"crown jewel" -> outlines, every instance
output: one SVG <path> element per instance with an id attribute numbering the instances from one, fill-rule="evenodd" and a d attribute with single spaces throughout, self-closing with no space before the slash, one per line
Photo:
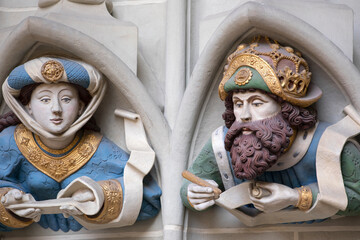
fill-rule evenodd
<path id="1" fill-rule="evenodd" d="M 285 100 L 297 104 L 303 105 L 308 105 L 308 103 L 302 103 L 300 99 L 306 96 L 311 79 L 311 74 L 307 62 L 301 57 L 301 53 L 296 51 L 291 47 L 286 46 L 286 47 L 280 45 L 277 41 L 261 36 L 257 36 L 248 44 L 240 44 L 236 50 L 227 59 L 227 63 L 224 69 L 224 75 L 219 87 L 220 98 L 224 100 L 227 95 L 224 89 L 225 84 L 239 67 L 246 66 L 252 67 L 259 72 L 269 88 L 271 92 L 281 97 Z"/>

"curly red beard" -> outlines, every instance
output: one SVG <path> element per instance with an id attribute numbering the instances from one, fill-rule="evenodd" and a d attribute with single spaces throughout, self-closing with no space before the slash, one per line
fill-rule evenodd
<path id="1" fill-rule="evenodd" d="M 281 112 L 273 117 L 253 122 L 244 123 L 236 122 L 236 121 L 232 124 L 225 137 L 225 147 L 227 151 L 230 151 L 232 166 L 236 177 L 240 179 L 245 179 L 249 180 L 254 179 L 264 173 L 268 169 L 275 164 L 281 153 L 289 146 L 290 140 L 289 140 L 293 133 L 293 131 L 291 127 L 283 117 Z M 242 134 L 242 129 L 245 128 L 253 132 L 248 135 Z"/>

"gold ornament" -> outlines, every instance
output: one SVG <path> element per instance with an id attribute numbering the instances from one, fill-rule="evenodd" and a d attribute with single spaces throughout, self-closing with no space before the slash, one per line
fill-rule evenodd
<path id="1" fill-rule="evenodd" d="M 23 155 L 32 165 L 45 174 L 58 182 L 62 181 L 75 172 L 88 162 L 97 149 L 103 136 L 99 133 L 89 131 L 85 131 L 83 136 L 79 143 L 68 153 L 64 156 L 58 157 L 51 156 L 42 151 L 34 139 L 32 132 L 27 129 L 24 125 L 21 124 L 17 126 L 14 135 L 16 144 Z M 53 154 L 64 153 L 67 151 L 61 150 L 52 150 L 45 147 L 45 150 Z M 73 142 L 70 146 L 74 146 L 77 142 L 79 138 L 75 138 Z M 37 140 L 40 146 L 44 146 L 41 142 L 39 137 Z"/>
<path id="2" fill-rule="evenodd" d="M 121 184 L 117 180 L 111 179 L 112 180 L 102 181 L 98 182 L 102 188 L 104 195 L 104 204 L 101 211 L 97 215 L 91 216 L 83 215 L 81 218 L 86 221 L 92 223 L 101 224 L 105 224 L 117 218 L 121 212 L 123 199 L 123 194 Z"/>
<path id="3" fill-rule="evenodd" d="M 15 228 L 23 228 L 28 226 L 33 223 L 33 220 L 24 218 L 16 217 L 16 215 L 7 210 L 1 203 L 0 206 L 0 223 L 8 227 Z M 0 188 L 0 199 L 8 192 L 13 188 Z"/>
<path id="4" fill-rule="evenodd" d="M 302 186 L 301 188 L 297 188 L 299 194 L 299 198 L 297 203 L 295 207 L 299 208 L 299 210 L 306 211 L 310 209 L 312 204 L 312 193 L 310 187 L 306 187 Z"/>
<path id="5" fill-rule="evenodd" d="M 235 83 L 240 86 L 247 84 L 250 80 L 252 76 L 252 73 L 250 69 L 248 68 L 242 68 L 244 69 L 240 69 L 238 73 L 236 74 L 235 79 Z"/>
<path id="6" fill-rule="evenodd" d="M 278 76 L 281 83 L 282 88 L 285 93 L 292 94 L 296 96 L 304 96 L 306 93 L 307 88 L 310 83 L 311 73 L 304 70 L 300 73 L 293 73 L 293 72 L 287 65 L 284 69 L 284 71 L 280 70 L 277 73 Z"/>
<path id="7" fill-rule="evenodd" d="M 274 71 L 268 63 L 263 59 L 255 55 L 249 54 L 243 54 L 234 58 L 233 58 L 219 86 L 219 94 L 221 99 L 223 100 L 226 98 L 227 94 L 224 89 L 224 85 L 237 70 L 238 69 L 243 66 L 248 66 L 253 68 L 257 70 L 264 80 L 271 91 L 278 94 L 282 94 L 281 86 Z"/>
<path id="8" fill-rule="evenodd" d="M 41 72 L 42 75 L 47 81 L 54 82 L 58 81 L 63 75 L 64 71 L 64 68 L 60 62 L 53 60 L 49 60 L 42 65 Z"/>
<path id="9" fill-rule="evenodd" d="M 317 101 L 321 96 L 321 94 L 315 98 L 305 98 L 311 79 L 311 74 L 307 62 L 302 58 L 300 53 L 295 51 L 290 47 L 283 47 L 275 41 L 272 42 L 269 38 L 255 37 L 252 43 L 248 45 L 241 44 L 238 49 L 227 58 L 227 63 L 224 69 L 224 74 L 221 82 L 219 86 L 219 95 L 221 100 L 225 100 L 227 94 L 224 89 L 225 84 L 237 70 L 239 68 L 243 66 L 248 66 L 253 68 L 258 71 L 261 76 L 272 93 L 291 103 L 301 107 L 306 107 Z"/>

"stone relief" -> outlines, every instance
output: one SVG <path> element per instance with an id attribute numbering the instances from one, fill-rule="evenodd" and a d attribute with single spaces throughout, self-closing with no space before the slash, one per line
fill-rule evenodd
<path id="1" fill-rule="evenodd" d="M 350 105 L 344 109 L 348 115 L 337 123 L 331 124 L 318 120 L 317 112 L 314 104 L 321 98 L 322 90 L 311 82 L 311 74 L 308 64 L 299 52 L 290 47 L 280 45 L 277 41 L 259 35 L 250 42 L 242 43 L 227 59 L 222 80 L 219 86 L 219 95 L 225 104 L 225 110 L 222 116 L 225 124 L 214 131 L 211 137 L 189 168 L 183 175 L 186 179 L 181 189 L 181 195 L 184 206 L 194 210 L 202 211 L 216 204 L 226 209 L 243 223 L 250 226 L 265 224 L 284 223 L 314 220 L 321 221 L 334 215 L 359 215 L 360 196 L 358 187 L 359 175 L 358 163 L 360 155 L 358 142 L 355 136 L 359 133 L 358 114 Z"/>
<path id="2" fill-rule="evenodd" d="M 1 210 L 0 227 L 3 232 L 25 227 L 37 221 L 43 228 L 49 228 L 55 231 L 61 230 L 65 232 L 80 230 L 83 226 L 90 229 L 125 226 L 133 224 L 137 220 L 143 220 L 156 216 L 160 210 L 160 202 L 161 190 L 151 175 L 145 176 L 153 166 L 155 154 L 147 144 L 145 134 L 138 116 L 120 109 L 117 114 L 132 120 L 125 120 L 125 125 L 135 136 L 129 136 L 128 148 L 131 152 L 135 147 L 137 152 L 130 155 L 100 133 L 100 129 L 92 116 L 98 107 L 106 92 L 106 81 L 101 73 L 94 67 L 82 61 L 59 57 L 41 57 L 33 59 L 14 69 L 3 84 L 3 97 L 12 111 L 1 117 L 0 149 L 1 155 L 0 172 Z M 131 166 L 126 165 L 129 161 Z"/>
<path id="3" fill-rule="evenodd" d="M 39 0 L 36 12 L 13 28 L 2 30 L 3 43 L 0 48 L 4 61 L 0 65 L 3 82 L 14 67 L 28 60 L 49 54 L 84 60 L 107 77 L 106 95 L 94 116 L 100 124 L 102 133 L 117 145 L 124 147 L 123 132 L 126 136 L 126 147 L 132 153 L 123 166 L 122 201 L 115 179 L 107 180 L 111 184 L 103 185 L 95 179 L 77 175 L 85 167 L 66 158 L 61 158 L 61 165 L 33 150 L 34 146 L 44 152 L 57 154 L 59 143 L 53 144 L 51 132 L 32 127 L 47 118 L 34 112 L 34 104 L 19 105 L 31 119 L 20 119 L 19 138 L 35 139 L 26 148 L 16 145 L 17 150 L 39 173 L 54 177 L 53 181 L 68 181 L 63 177 L 76 178 L 61 185 L 52 199 L 46 200 L 12 191 L 4 201 L 3 214 L 19 214 L 50 228 L 73 231 L 75 227 L 65 226 L 74 220 L 88 230 L 113 227 L 106 231 L 82 231 L 74 233 L 55 233 L 39 228 L 35 224 L 21 231 L 2 233 L 1 237 L 27 237 L 65 235 L 78 239 L 110 237 L 116 239 L 128 236 L 155 239 L 219 239 L 220 233 L 214 233 L 213 226 L 236 232 L 267 232 L 266 228 L 245 228 L 241 222 L 249 226 L 323 219 L 337 214 L 346 215 L 357 214 L 355 207 L 352 211 L 344 200 L 352 199 L 356 208 L 356 195 L 351 195 L 352 184 L 340 186 L 346 178 L 345 173 L 356 176 L 349 171 L 353 167 L 339 166 L 340 159 L 348 157 L 348 164 L 352 161 L 344 150 L 354 152 L 357 141 L 351 138 L 358 133 L 359 117 L 351 106 L 344 109 L 347 116 L 338 127 L 330 125 L 342 117 L 339 113 L 349 102 L 358 109 L 360 98 L 354 98 L 356 73 L 344 77 L 343 71 L 350 73 L 352 64 L 331 50 L 338 49 L 332 45 L 334 33 L 322 38 L 304 23 L 295 21 L 291 8 L 298 9 L 292 2 L 275 5 L 288 6 L 283 13 L 260 2 L 238 0 L 219 2 L 193 1 L 188 8 L 194 13 L 191 22 L 182 28 L 192 31 L 187 41 L 178 21 L 179 14 L 186 19 L 182 6 L 187 5 L 182 1 L 43 0 Z M 238 172 L 232 171 L 232 143 L 229 150 L 215 148 L 223 145 L 227 130 L 223 126 L 215 131 L 212 142 L 208 142 L 199 157 L 205 152 L 214 159 L 197 168 L 209 174 L 216 168 L 226 170 L 214 178 L 201 176 L 194 170 L 196 163 L 184 175 L 198 185 L 212 187 L 214 193 L 197 193 L 199 186 L 191 185 L 192 197 L 186 199 L 187 187 L 182 188 L 184 204 L 202 210 L 215 203 L 239 218 L 240 222 L 222 209 L 217 207 L 203 213 L 189 212 L 184 208 L 179 193 L 182 181 L 181 173 L 197 154 L 211 131 L 221 124 L 221 103 L 213 90 L 219 79 L 217 75 L 224 57 L 237 42 L 258 32 L 268 34 L 301 49 L 311 69 L 296 50 L 284 47 L 272 40 L 265 47 L 267 55 L 245 58 L 244 63 L 231 62 L 241 54 L 261 49 L 242 44 L 227 65 L 232 66 L 221 84 L 220 95 L 226 103 L 228 118 L 226 123 L 234 127 L 234 136 L 229 142 L 244 142 L 235 132 L 243 132 L 244 138 L 257 146 L 251 133 L 263 131 L 273 134 L 267 152 L 269 161 L 256 167 L 241 162 L 242 155 L 234 150 L 234 165 Z M 137 176 L 139 167 L 144 167 L 140 174 L 146 175 L 154 162 L 155 154 L 147 144 L 143 149 L 149 156 L 146 160 L 137 152 L 140 141 L 149 142 L 156 151 L 159 186 L 163 190 L 161 212 L 157 217 L 126 228 L 115 228 L 133 224 L 139 215 L 142 199 L 142 177 Z M 303 114 L 307 104 L 317 100 L 321 92 L 314 84 L 314 80 L 325 93 L 315 105 L 310 104 L 309 119 L 308 126 L 286 128 L 285 134 L 246 125 L 237 128 L 229 122 L 244 115 L 251 115 L 251 121 L 274 119 L 266 125 L 276 125 L 285 101 L 289 102 Z M 83 136 L 81 146 L 79 134 L 87 130 L 72 130 L 73 137 L 79 141 L 77 151 L 91 156 L 92 142 Z M 49 73 L 48 81 L 61 75 L 59 64 L 44 66 L 44 77 Z M 310 165 L 312 170 L 294 180 L 278 173 L 292 173 Z M 80 114 L 69 126 L 84 121 L 93 126 L 93 119 L 81 119 L 87 107 L 80 104 L 77 110 Z M 305 158 L 310 149 L 314 156 L 318 150 L 332 155 L 333 162 L 320 161 L 324 153 L 315 158 Z M 332 170 L 333 182 L 342 183 L 328 188 L 329 171 L 318 171 L 318 162 Z M 337 103 L 329 114 L 328 108 L 320 108 L 327 103 L 332 91 L 337 91 L 337 96 L 331 96 Z M 289 55 L 298 57 L 289 61 L 299 65 L 300 71 L 285 62 L 273 59 Z M 316 60 L 329 69 L 319 84 L 319 67 Z M 54 94 L 59 89 L 50 89 L 50 85 L 63 87 L 61 80 L 58 84 L 45 84 Z M 106 198 L 117 206 L 105 213 L 104 209 L 109 209 Z M 340 59 L 335 67 L 325 59 Z M 336 90 L 335 83 L 346 88 L 345 93 Z M 230 161 L 215 162 L 214 158 L 223 156 Z M 288 233 L 287 224 L 274 226 Z M 162 24 L 151 25 L 153 19 L 168 26 L 165 32 Z M 247 180 L 262 172 L 263 179 Z M 74 165 L 78 166 L 65 171 L 63 165 Z M 308 35 L 314 36 L 309 44 L 304 37 Z M 333 131 L 342 133 L 334 138 L 329 131 Z M 271 68 L 278 61 L 279 72 Z M 135 177 L 139 184 L 130 188 Z M 270 183 L 269 176 L 274 178 L 278 184 Z M 188 53 L 183 47 L 189 39 Z M 240 173 L 244 172 L 242 181 L 236 178 Z M 279 152 L 271 151 L 272 146 L 280 148 Z M 215 155 L 207 152 L 205 148 L 216 151 Z M 310 70 L 316 77 L 310 82 Z M 125 130 L 117 122 L 124 120 Z M 183 68 L 186 57 L 187 77 Z M 259 156 L 254 146 L 254 159 Z M 13 115 L 6 116 L 6 120 L 14 119 Z M 234 149 L 247 148 L 238 144 Z M 73 141 L 69 141 L 65 146 L 73 146 Z M 204 201 L 204 195 L 214 200 Z M 318 225 L 306 226 L 306 231 Z M 143 132 L 142 120 L 148 135 Z M 236 93 L 231 88 L 240 86 Z M 108 190 L 115 194 L 103 195 Z M 318 144 L 312 144 L 317 135 Z M 131 113 L 118 108 L 131 109 Z M 136 165 L 131 162 L 135 159 L 139 160 Z M 248 92 L 244 86 L 252 86 Z M 95 140 L 100 136 L 94 132 Z M 260 45 L 267 40 L 257 41 Z M 349 181 L 358 182 L 356 177 Z M 273 165 L 265 171 L 266 165 Z M 269 64 L 270 68 L 260 67 Z M 318 119 L 314 125 L 312 119 Z M 54 123 L 61 121 L 55 118 Z M 231 186 L 231 175 L 234 182 Z"/>

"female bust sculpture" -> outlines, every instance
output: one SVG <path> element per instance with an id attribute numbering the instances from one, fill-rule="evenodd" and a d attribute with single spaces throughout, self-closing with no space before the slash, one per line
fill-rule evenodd
<path id="1" fill-rule="evenodd" d="M 5 114 L 1 120 L 0 147 L 0 193 L 1 197 L 0 214 L 0 229 L 4 231 L 25 227 L 37 220 L 43 228 L 50 228 L 56 231 L 60 229 L 66 232 L 70 230 L 77 231 L 83 227 L 71 216 L 75 216 L 93 224 L 105 224 L 117 218 L 121 212 L 124 186 L 123 177 L 124 168 L 129 157 L 127 153 L 99 133 L 99 129 L 91 118 L 104 96 L 106 84 L 101 74 L 93 67 L 81 61 L 50 57 L 41 57 L 30 61 L 14 69 L 3 84 L 3 95 L 6 102 L 15 114 Z M 100 209 L 96 214 L 89 216 L 73 205 L 65 204 L 60 206 L 60 213 L 43 215 L 41 209 L 34 207 L 30 207 L 10 210 L 6 207 L 16 204 L 52 199 L 56 199 L 59 191 L 74 183 L 81 176 L 86 176 L 98 183 L 103 192 L 103 201 Z M 146 219 L 154 216 L 159 212 L 161 190 L 149 174 L 144 180 L 144 194 L 141 210 L 138 216 L 138 220 Z M 95 201 L 94 193 L 89 189 L 81 188 L 72 193 L 71 198 L 78 202 Z"/>

